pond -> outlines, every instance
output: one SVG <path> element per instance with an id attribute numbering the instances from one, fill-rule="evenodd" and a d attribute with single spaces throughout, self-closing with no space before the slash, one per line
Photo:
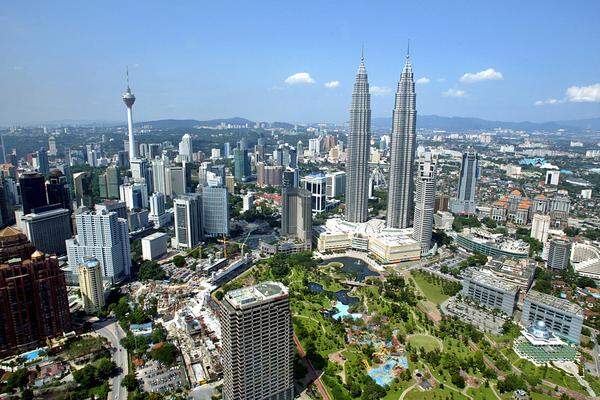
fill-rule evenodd
<path id="1" fill-rule="evenodd" d="M 370 269 L 367 263 L 359 259 L 351 257 L 337 257 L 325 261 L 324 265 L 334 262 L 337 262 L 343 264 L 343 266 L 340 271 L 350 276 L 354 280 L 360 282 L 364 281 L 367 277 L 372 276 L 378 276 L 378 273 Z"/>
<path id="2" fill-rule="evenodd" d="M 345 305 L 349 305 L 355 303 L 359 300 L 357 297 L 353 297 L 348 295 L 349 290 L 341 290 L 334 292 L 330 291 L 326 291 L 322 285 L 314 282 L 309 282 L 308 287 L 310 291 L 317 293 L 325 293 L 329 296 L 332 296 L 336 298 L 336 300 Z"/>

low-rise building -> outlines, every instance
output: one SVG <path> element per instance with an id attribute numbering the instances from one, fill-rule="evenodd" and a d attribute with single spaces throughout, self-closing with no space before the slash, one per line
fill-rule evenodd
<path id="1" fill-rule="evenodd" d="M 469 298 L 488 308 L 500 310 L 509 316 L 513 314 L 516 304 L 520 288 L 516 285 L 498 278 L 494 273 L 488 270 L 474 270 L 466 273 L 463 282 L 463 286 L 462 293 L 464 297 Z"/>
<path id="2" fill-rule="evenodd" d="M 142 258 L 145 260 L 155 260 L 163 256 L 167 253 L 167 248 L 169 239 L 169 235 L 165 233 L 157 232 L 152 234 L 141 239 L 142 251 Z"/>
<path id="3" fill-rule="evenodd" d="M 529 244 L 521 240 L 516 240 L 506 237 L 501 234 L 491 232 L 481 228 L 475 228 L 471 229 L 466 229 L 454 236 L 458 245 L 472 252 L 478 252 L 491 257 L 507 257 L 520 259 L 521 258 L 527 258 L 529 254 Z"/>

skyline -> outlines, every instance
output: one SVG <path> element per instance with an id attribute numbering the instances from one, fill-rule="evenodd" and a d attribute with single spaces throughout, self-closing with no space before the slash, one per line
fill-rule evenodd
<path id="1" fill-rule="evenodd" d="M 139 96 L 136 121 L 170 118 L 213 119 L 240 116 L 259 121 L 320 122 L 346 122 L 354 70 L 364 43 L 365 58 L 370 67 L 373 117 L 390 117 L 392 112 L 394 88 L 402 69 L 407 38 L 411 40 L 411 51 L 421 115 L 463 116 L 505 121 L 575 119 L 600 116 L 600 29 L 593 18 L 600 12 L 600 4 L 589 2 L 575 10 L 563 8 L 559 2 L 504 3 L 500 5 L 461 5 L 431 2 L 426 5 L 400 5 L 388 2 L 369 6 L 309 3 L 289 7 L 269 2 L 258 7 L 238 2 L 226 5 L 215 4 L 166 6 L 154 2 L 78 5 L 37 2 L 7 6 L 0 14 L 0 53 L 0 90 L 10 94 L 0 112 L 0 124 L 8 125 L 70 119 L 76 120 L 123 121 L 120 97 L 125 87 L 125 67 L 130 66 L 132 90 Z M 400 27 L 393 24 L 398 15 L 409 15 Z M 354 24 L 364 16 L 368 29 Z"/>

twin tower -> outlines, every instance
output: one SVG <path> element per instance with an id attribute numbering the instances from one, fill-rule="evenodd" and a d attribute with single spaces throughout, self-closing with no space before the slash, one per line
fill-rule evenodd
<path id="1" fill-rule="evenodd" d="M 416 117 L 416 99 L 414 77 L 408 53 L 405 64 L 396 91 L 392 125 L 390 170 L 387 215 L 387 226 L 391 228 L 409 228 L 413 207 L 413 173 L 415 153 Z M 369 173 L 368 164 L 370 153 L 371 129 L 371 115 L 369 85 L 363 56 L 354 83 L 350 113 L 350 128 L 348 136 L 348 152 L 346 164 L 347 183 L 346 190 L 346 219 L 351 222 L 365 222 L 368 218 L 368 191 Z"/>

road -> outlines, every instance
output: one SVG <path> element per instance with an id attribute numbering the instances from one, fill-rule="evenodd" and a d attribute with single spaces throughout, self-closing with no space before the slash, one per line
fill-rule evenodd
<path id="1" fill-rule="evenodd" d="M 322 382 L 319 375 L 306 355 L 306 353 L 303 348 L 299 340 L 294 333 L 293 339 L 298 351 L 299 356 L 304 359 L 308 367 L 309 372 L 309 376 L 313 379 L 318 391 L 324 400 L 332 400 L 326 388 Z"/>
<path id="2" fill-rule="evenodd" d="M 113 354 L 113 360 L 116 364 L 119 370 L 119 374 L 111 379 L 111 390 L 108 396 L 108 400 L 127 400 L 128 394 L 127 389 L 121 386 L 122 379 L 128 372 L 128 361 L 127 350 L 120 345 L 120 340 L 125 337 L 125 333 L 118 323 L 115 321 L 104 321 L 94 325 L 94 330 L 100 335 L 107 339 L 115 350 Z"/>

